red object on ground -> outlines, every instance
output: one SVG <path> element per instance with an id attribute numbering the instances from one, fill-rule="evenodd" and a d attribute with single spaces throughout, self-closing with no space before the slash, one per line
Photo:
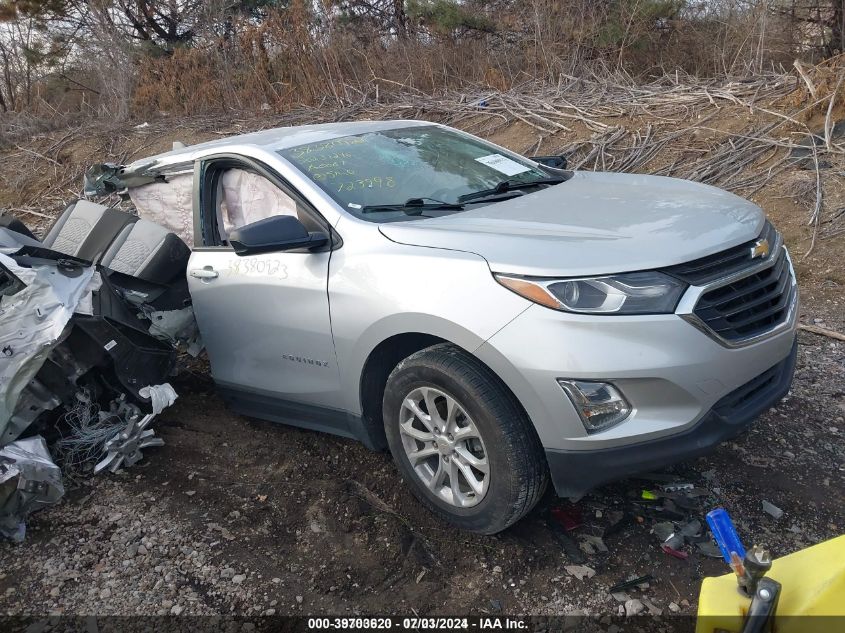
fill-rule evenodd
<path id="1" fill-rule="evenodd" d="M 570 504 L 565 506 L 558 506 L 551 509 L 551 514 L 561 525 L 565 531 L 571 531 L 583 525 L 582 515 L 580 509 L 574 505 Z"/>
<path id="2" fill-rule="evenodd" d="M 689 555 L 686 551 L 677 550 L 665 544 L 661 545 L 661 547 L 664 552 L 669 555 L 682 560 L 686 560 Z"/>

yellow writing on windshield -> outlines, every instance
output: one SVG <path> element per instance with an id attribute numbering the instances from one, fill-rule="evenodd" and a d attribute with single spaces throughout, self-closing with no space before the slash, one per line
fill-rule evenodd
<path id="1" fill-rule="evenodd" d="M 325 180 L 333 180 L 340 177 L 356 176 L 356 172 L 351 169 L 329 169 L 324 171 L 318 171 L 310 172 L 311 177 L 316 181 Z"/>
<path id="2" fill-rule="evenodd" d="M 365 140 L 355 137 L 346 137 L 342 138 L 319 142 L 296 147 L 291 150 L 293 156 L 297 158 L 310 154 L 320 153 L 340 147 L 364 144 Z"/>
<path id="3" fill-rule="evenodd" d="M 337 161 L 352 158 L 352 154 L 348 152 L 335 152 L 337 153 L 313 155 L 305 155 L 301 157 L 297 157 L 298 161 L 304 164 L 311 164 L 316 162 Z"/>

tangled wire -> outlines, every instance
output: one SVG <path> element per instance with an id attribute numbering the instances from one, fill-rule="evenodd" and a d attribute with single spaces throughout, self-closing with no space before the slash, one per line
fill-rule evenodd
<path id="1" fill-rule="evenodd" d="M 92 400 L 87 390 L 82 390 L 77 394 L 75 405 L 62 416 L 59 427 L 65 429 L 62 438 L 55 445 L 55 452 L 63 464 L 66 472 L 81 472 L 87 464 L 92 464 L 103 456 L 105 443 L 126 427 L 127 421 L 115 411 L 102 411 L 100 406 Z"/>

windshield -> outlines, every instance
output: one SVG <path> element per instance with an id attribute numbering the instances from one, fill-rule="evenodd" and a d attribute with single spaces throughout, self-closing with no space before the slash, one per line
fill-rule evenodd
<path id="1" fill-rule="evenodd" d="M 421 126 L 367 133 L 296 146 L 278 152 L 304 173 L 345 209 L 358 217 L 377 222 L 411 220 L 421 217 L 436 217 L 462 211 L 464 196 L 493 189 L 505 182 L 515 185 L 549 178 L 549 173 L 531 165 L 527 160 L 504 154 L 493 145 L 438 126 Z M 401 208 L 410 200 L 415 200 L 418 210 L 411 214 Z M 468 204 L 481 204 L 487 201 L 481 196 Z M 448 203 L 448 208 L 437 208 L 437 203 Z M 419 209 L 420 201 L 427 204 L 425 209 Z"/>

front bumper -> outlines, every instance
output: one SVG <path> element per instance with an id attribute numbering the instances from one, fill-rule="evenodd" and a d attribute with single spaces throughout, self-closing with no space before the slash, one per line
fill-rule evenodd
<path id="1" fill-rule="evenodd" d="M 788 357 L 747 383 L 720 399 L 707 414 L 691 428 L 681 433 L 635 444 L 596 450 L 546 450 L 546 456 L 555 488 L 559 496 L 579 496 L 604 483 L 690 459 L 711 452 L 715 447 L 745 430 L 761 414 L 777 403 L 788 393 L 793 377 L 797 354 L 797 338 Z"/>

